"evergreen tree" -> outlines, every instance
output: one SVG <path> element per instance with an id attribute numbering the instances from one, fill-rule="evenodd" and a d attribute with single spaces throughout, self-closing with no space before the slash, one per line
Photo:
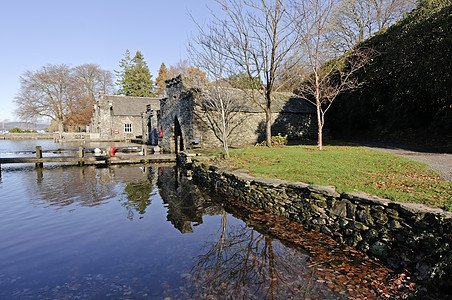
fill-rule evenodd
<path id="1" fill-rule="evenodd" d="M 130 56 L 130 52 L 127 50 L 123 58 L 120 62 L 121 71 L 116 71 L 119 77 L 117 84 L 119 85 L 118 94 L 127 96 L 146 97 L 155 97 L 154 88 L 154 83 L 148 67 L 141 52 L 137 51 L 135 55 L 131 60 Z"/>
<path id="2" fill-rule="evenodd" d="M 120 95 L 127 95 L 128 92 L 131 84 L 130 81 L 130 71 L 132 64 L 132 60 L 130 57 L 130 53 L 128 49 L 127 49 L 125 53 L 123 58 L 120 60 L 119 67 L 122 69 L 119 71 L 115 70 L 115 74 L 116 73 L 118 78 L 116 82 L 119 88 L 118 89 L 117 94 Z"/>
<path id="3" fill-rule="evenodd" d="M 165 89 L 166 87 L 165 80 L 169 79 L 169 73 L 164 63 L 162 63 L 160 68 L 158 78 L 157 76 L 155 84 L 156 86 L 156 95 L 160 96 L 164 96 L 165 94 Z"/>

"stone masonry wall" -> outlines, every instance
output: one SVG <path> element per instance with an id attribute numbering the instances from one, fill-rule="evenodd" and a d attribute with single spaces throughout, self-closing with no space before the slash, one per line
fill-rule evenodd
<path id="1" fill-rule="evenodd" d="M 112 136 L 113 138 L 124 139 L 131 139 L 142 134 L 142 121 L 141 117 L 129 116 L 113 116 L 112 115 L 111 120 L 112 132 L 113 130 Z M 132 132 L 125 132 L 125 125 L 123 124 L 131 124 Z M 119 134 L 115 134 L 114 132 L 115 128 L 119 130 Z"/>
<path id="2" fill-rule="evenodd" d="M 230 125 L 234 129 L 229 137 L 228 142 L 229 146 L 250 145 L 265 140 L 265 113 L 261 112 L 248 112 L 244 113 L 239 113 L 235 116 Z M 272 135 L 288 135 L 289 139 L 311 138 L 315 136 L 315 127 L 310 125 L 316 122 L 313 119 L 313 115 L 309 114 L 279 113 L 272 113 Z M 212 128 L 207 118 L 206 113 L 197 106 L 194 113 L 196 117 L 194 120 L 194 135 L 200 137 L 201 147 L 222 147 L 220 140 L 215 136 L 215 132 Z M 221 135 L 221 132 L 217 131 L 217 134 Z"/>
<path id="3" fill-rule="evenodd" d="M 182 78 L 180 76 L 165 81 L 166 85 L 167 98 L 162 100 L 160 104 L 160 122 L 163 132 L 163 136 L 158 143 L 164 152 L 175 152 L 175 140 L 176 124 L 179 124 L 183 143 L 185 149 L 191 145 L 197 144 L 203 148 L 221 147 L 222 131 L 218 128 L 222 125 L 220 113 L 213 109 L 206 110 L 204 102 L 206 96 L 202 89 L 191 87 L 185 84 Z M 283 107 L 275 108 L 272 114 L 272 135 L 287 135 L 289 139 L 311 138 L 315 137 L 316 125 L 312 107 L 306 108 L 300 100 L 281 95 L 276 98 Z M 230 146 L 249 145 L 265 140 L 265 115 L 260 108 L 247 104 L 241 111 L 233 113 L 234 117 L 229 120 L 229 128 L 234 128 L 227 139 Z M 236 97 L 237 101 L 242 101 L 241 97 L 245 97 L 240 90 L 231 89 L 229 97 Z"/>
<path id="4" fill-rule="evenodd" d="M 435 280 L 435 288 L 446 288 L 452 286 L 452 250 L 452 212 L 427 207 L 419 204 L 399 203 L 369 195 L 360 193 L 347 193 L 339 194 L 333 186 L 321 186 L 275 179 L 267 179 L 250 176 L 246 170 L 229 171 L 215 166 L 209 166 L 194 159 L 191 167 L 194 180 L 199 184 L 208 186 L 221 194 L 238 199 L 250 205 L 261 208 L 268 212 L 282 216 L 333 237 L 336 241 L 355 247 L 360 250 L 381 259 L 396 268 L 405 268 L 415 274 L 419 280 Z"/>
<path id="5" fill-rule="evenodd" d="M 168 97 L 165 100 L 161 101 L 160 108 L 160 112 L 161 124 L 163 132 L 163 137 L 159 143 L 160 147 L 166 152 L 175 152 L 175 146 L 174 142 L 175 136 L 175 125 L 176 120 L 180 126 L 184 146 L 191 142 L 193 139 L 193 101 L 194 101 L 192 93 L 189 88 L 184 87 L 182 80 L 179 78 L 175 78 L 166 81 Z"/>

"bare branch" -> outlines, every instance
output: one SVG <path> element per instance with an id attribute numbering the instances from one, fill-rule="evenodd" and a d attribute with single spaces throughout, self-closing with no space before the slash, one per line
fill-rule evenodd
<path id="1" fill-rule="evenodd" d="M 112 73 L 103 70 L 97 65 L 88 64 L 71 68 L 67 65 L 51 65 L 49 64 L 36 71 L 26 71 L 20 79 L 21 86 L 17 95 L 15 101 L 18 106 L 16 112 L 19 117 L 23 119 L 35 119 L 41 117 L 46 117 L 50 118 L 58 123 L 60 132 L 63 132 L 63 123 L 67 123 L 75 125 L 84 125 L 88 123 L 92 115 L 92 107 L 99 92 L 107 93 L 113 91 Z"/>
<path id="2" fill-rule="evenodd" d="M 198 26 L 199 34 L 189 48 L 215 53 L 223 61 L 222 78 L 227 78 L 236 74 L 245 74 L 254 91 L 248 91 L 250 99 L 266 113 L 266 128 L 267 144 L 271 146 L 271 127 L 272 95 L 274 91 L 278 89 L 281 82 L 278 78 L 299 61 L 303 38 L 299 29 L 303 16 L 298 13 L 303 12 L 294 8 L 288 1 L 278 0 L 215 0 L 223 13 L 217 14 L 211 10 L 213 21 L 206 26 Z M 205 68 L 201 62 L 199 68 Z M 256 92 L 262 96 L 256 98 Z"/>
<path id="3" fill-rule="evenodd" d="M 344 91 L 355 89 L 362 84 L 354 76 L 358 70 L 364 66 L 369 62 L 372 52 L 370 49 L 357 48 L 345 54 L 338 56 L 334 48 L 334 42 L 328 37 L 328 25 L 331 19 L 334 15 L 334 10 L 336 3 L 334 0 L 304 0 L 298 9 L 303 9 L 310 18 L 306 20 L 306 25 L 307 33 L 305 42 L 307 61 L 310 71 L 298 89 L 298 94 L 307 101 L 316 106 L 318 131 L 318 140 L 317 149 L 322 151 L 323 145 L 323 128 L 325 121 L 325 114 L 330 108 L 337 96 Z"/>

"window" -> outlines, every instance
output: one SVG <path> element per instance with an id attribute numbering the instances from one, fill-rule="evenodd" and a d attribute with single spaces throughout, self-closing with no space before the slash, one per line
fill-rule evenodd
<path id="1" fill-rule="evenodd" d="M 132 124 L 124 124 L 124 132 L 128 133 L 132 132 Z"/>

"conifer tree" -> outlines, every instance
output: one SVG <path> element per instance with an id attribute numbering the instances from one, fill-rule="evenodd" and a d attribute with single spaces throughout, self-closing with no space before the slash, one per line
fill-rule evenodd
<path id="1" fill-rule="evenodd" d="M 157 76 L 155 84 L 156 86 L 156 95 L 159 96 L 164 96 L 166 87 L 165 80 L 169 79 L 169 73 L 164 63 L 162 63 L 160 68 L 158 78 Z"/>
<path id="2" fill-rule="evenodd" d="M 121 71 L 116 71 L 118 77 L 117 84 L 119 85 L 118 94 L 127 96 L 146 97 L 155 97 L 154 88 L 154 83 L 148 67 L 141 52 L 137 51 L 135 55 L 131 60 L 130 53 L 127 49 L 123 59 L 121 59 L 120 64 Z"/>
<path id="3" fill-rule="evenodd" d="M 120 61 L 119 66 L 122 69 L 119 71 L 115 70 L 115 72 L 118 78 L 116 82 L 117 86 L 119 87 L 117 93 L 119 95 L 127 95 L 130 85 L 130 71 L 132 63 L 132 59 L 130 57 L 130 53 L 128 49 L 127 49 L 123 57 Z"/>

